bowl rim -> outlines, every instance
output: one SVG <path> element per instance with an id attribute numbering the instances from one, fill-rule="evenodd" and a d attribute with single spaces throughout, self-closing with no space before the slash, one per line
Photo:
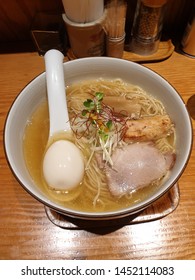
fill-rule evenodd
<path id="1" fill-rule="evenodd" d="M 172 86 L 170 82 L 161 75 L 153 70 L 152 70 L 144 65 L 137 64 L 137 63 L 116 58 L 106 57 L 89 57 L 85 58 L 82 58 L 75 60 L 63 62 L 64 65 L 76 63 L 80 61 L 88 61 L 91 63 L 92 60 L 112 60 L 116 62 L 119 61 L 125 63 L 132 64 L 140 69 L 144 68 L 148 71 L 156 75 L 168 84 L 180 98 L 181 102 L 185 105 L 185 112 L 189 122 L 190 130 L 190 145 L 187 158 L 180 171 L 168 187 L 166 188 L 153 198 L 148 199 L 145 203 L 134 205 L 133 208 L 128 207 L 117 210 L 112 211 L 100 212 L 93 212 L 81 211 L 68 208 L 61 206 L 56 203 L 51 201 L 49 202 L 41 198 L 26 186 L 20 178 L 10 162 L 10 158 L 7 151 L 6 137 L 7 133 L 7 125 L 14 106 L 19 99 L 24 93 L 27 87 L 32 83 L 41 78 L 45 76 L 45 71 L 37 75 L 26 84 L 20 91 L 14 99 L 11 104 L 9 109 L 4 123 L 3 136 L 3 143 L 5 154 L 6 159 L 11 170 L 14 176 L 19 183 L 23 188 L 28 193 L 33 197 L 44 205 L 56 211 L 57 212 L 70 217 L 87 220 L 97 220 L 99 219 L 104 220 L 108 220 L 118 218 L 122 218 L 128 216 L 133 215 L 145 209 L 155 201 L 165 194 L 172 186 L 176 184 L 183 173 L 189 161 L 191 155 L 193 143 L 193 128 L 191 119 L 185 103 L 183 99 L 177 90 Z"/>

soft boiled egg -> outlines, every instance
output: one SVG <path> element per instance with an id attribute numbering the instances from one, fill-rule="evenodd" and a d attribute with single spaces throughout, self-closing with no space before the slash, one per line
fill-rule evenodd
<path id="1" fill-rule="evenodd" d="M 70 190 L 80 185 L 83 179 L 84 173 L 84 161 L 81 153 L 78 147 L 71 142 L 67 140 L 59 140 L 51 144 L 47 150 L 44 157 L 43 162 L 43 175 L 48 186 L 53 189 L 63 191 Z"/>

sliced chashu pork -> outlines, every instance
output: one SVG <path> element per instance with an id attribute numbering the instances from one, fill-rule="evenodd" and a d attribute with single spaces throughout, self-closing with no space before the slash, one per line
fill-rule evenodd
<path id="1" fill-rule="evenodd" d="M 132 192 L 140 188 L 142 188 L 161 178 L 166 175 L 169 169 L 173 166 L 175 158 L 175 154 L 163 155 L 152 143 L 136 143 L 125 146 L 123 149 L 116 149 L 112 156 L 113 167 L 106 165 L 105 170 L 109 188 L 112 195 L 119 197 Z"/>
<path id="2" fill-rule="evenodd" d="M 113 108 L 115 113 L 120 113 L 121 115 L 125 115 L 130 116 L 135 118 L 139 118 L 140 117 L 141 109 L 141 105 L 134 101 L 126 99 L 124 96 L 104 96 L 103 101 L 104 103 L 112 108 Z"/>

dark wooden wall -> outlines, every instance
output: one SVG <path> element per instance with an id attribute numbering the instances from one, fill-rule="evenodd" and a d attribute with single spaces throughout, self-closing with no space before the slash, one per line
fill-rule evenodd
<path id="1" fill-rule="evenodd" d="M 12 50 L 22 50 L 29 49 L 33 46 L 31 36 L 31 27 L 33 20 L 35 16 L 38 12 L 50 12 L 55 14 L 62 13 L 63 9 L 62 0 L 4 0 L 6 1 L 1 0 L 0 3 L 0 52 L 12 51 Z"/>
<path id="2" fill-rule="evenodd" d="M 50 12 L 56 14 L 60 14 L 64 11 L 63 9 L 62 0 L 6 0 L 4 1 L 0 1 L 0 52 L 10 51 L 19 44 L 19 50 L 27 49 L 32 47 L 32 41 L 30 32 L 33 19 L 37 12 Z M 170 36 L 180 35 L 183 31 L 195 1 L 195 0 L 168 0 L 167 11 L 165 16 L 164 29 Z M 126 0 L 128 4 L 128 8 L 126 26 L 127 36 L 130 31 L 135 8 L 136 2 L 138 0 Z"/>

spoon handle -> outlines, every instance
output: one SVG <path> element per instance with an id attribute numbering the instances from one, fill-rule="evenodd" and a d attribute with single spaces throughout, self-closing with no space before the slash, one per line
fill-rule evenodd
<path id="1" fill-rule="evenodd" d="M 64 74 L 63 63 L 64 55 L 58 50 L 53 49 L 46 52 L 44 57 L 45 61 L 46 75 L 47 90 L 49 110 L 50 125 L 49 136 L 53 136 L 56 133 L 62 131 L 66 131 L 70 130 L 70 126 L 67 105 L 65 87 Z"/>

